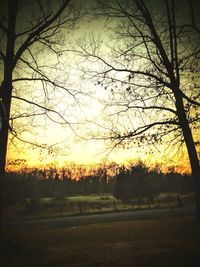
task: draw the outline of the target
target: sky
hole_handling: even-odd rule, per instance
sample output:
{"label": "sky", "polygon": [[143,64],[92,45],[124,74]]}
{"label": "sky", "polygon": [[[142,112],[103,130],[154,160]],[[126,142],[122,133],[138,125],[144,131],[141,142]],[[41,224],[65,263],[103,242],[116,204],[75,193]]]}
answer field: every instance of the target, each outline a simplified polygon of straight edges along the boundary
{"label": "sky", "polygon": [[[188,163],[187,154],[184,147],[179,150],[179,154],[173,149],[168,149],[168,144],[163,144],[155,147],[143,145],[139,147],[136,145],[132,145],[125,148],[121,146],[113,149],[113,144],[109,141],[101,140],[102,135],[105,131],[104,127],[110,119],[112,124],[112,117],[108,112],[108,110],[113,112],[115,107],[110,104],[113,97],[110,91],[93,79],[87,79],[88,76],[82,71],[90,69],[95,70],[102,67],[98,63],[94,62],[90,65],[85,59],[80,57],[77,53],[70,51],[77,47],[82,41],[86,48],[89,36],[94,35],[102,40],[100,50],[106,57],[109,52],[109,47],[115,42],[111,38],[111,31],[105,27],[106,19],[92,19],[86,15],[73,26],[71,30],[65,28],[61,30],[61,46],[55,46],[59,49],[65,50],[58,57],[51,51],[42,49],[42,45],[33,45],[31,51],[24,54],[24,59],[29,61],[37,70],[42,71],[55,82],[59,85],[59,88],[36,81],[34,82],[27,81],[19,82],[14,82],[14,95],[18,97],[22,97],[35,102],[41,105],[45,105],[50,109],[58,111],[60,115],[52,112],[48,113],[48,117],[44,116],[40,107],[32,105],[16,99],[12,99],[12,117],[19,118],[12,121],[18,134],[19,140],[10,135],[7,160],[22,159],[26,159],[28,166],[42,166],[51,162],[60,165],[70,162],[74,162],[82,164],[97,163],[104,160],[114,161],[121,163],[133,160],[143,160],[150,164],[160,163],[172,166],[184,165],[185,170],[188,171]],[[17,29],[19,31],[27,26],[27,21],[30,26],[30,5],[28,10],[22,5],[22,10],[18,18],[19,21]],[[16,71],[14,75],[14,79],[21,77],[32,77],[37,78],[38,74],[29,70],[26,64],[21,63]],[[85,5],[90,7],[94,1],[74,1],[76,6]],[[118,122],[123,122],[125,126],[130,123],[130,119],[122,116]],[[132,116],[132,121],[137,125],[141,122]],[[34,53],[37,63],[34,62],[31,53]],[[38,148],[30,143],[37,143],[40,147]],[[33,16],[36,16],[34,12],[34,8],[32,7]],[[38,116],[31,116],[36,113]],[[25,116],[29,114],[28,118]]]}

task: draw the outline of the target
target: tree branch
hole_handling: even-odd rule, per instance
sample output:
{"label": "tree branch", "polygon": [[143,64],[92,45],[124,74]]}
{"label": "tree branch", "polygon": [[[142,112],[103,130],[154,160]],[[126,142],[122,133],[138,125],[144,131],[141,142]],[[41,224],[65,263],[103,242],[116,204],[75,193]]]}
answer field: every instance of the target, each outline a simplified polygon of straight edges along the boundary
{"label": "tree branch", "polygon": [[29,35],[22,45],[21,45],[16,53],[14,61],[14,64],[15,66],[18,60],[26,49],[34,42],[34,40],[38,38],[43,32],[44,31],[48,31],[48,27],[57,20],[60,15],[66,7],[69,4],[70,0],[64,0],[62,5],[53,16],[46,20],[46,19],[42,22],[40,26],[30,33]]}
{"label": "tree branch", "polygon": [[145,110],[154,109],[167,111],[176,115],[177,115],[177,112],[171,108],[164,107],[160,106],[146,106],[132,105],[126,104],[122,105],[118,104],[119,107],[122,106],[127,108],[123,111],[125,112],[129,110],[130,109],[140,109]]}
{"label": "tree branch", "polygon": [[55,114],[63,120],[63,123],[58,122],[56,123],[62,124],[66,124],[70,126],[71,129],[71,124],[73,124],[72,122],[68,122],[60,113],[50,108],[48,108],[32,101],[26,99],[18,96],[14,96],[13,94],[12,98],[20,100],[32,105],[33,105],[42,109],[46,111],[46,112],[50,112]]}

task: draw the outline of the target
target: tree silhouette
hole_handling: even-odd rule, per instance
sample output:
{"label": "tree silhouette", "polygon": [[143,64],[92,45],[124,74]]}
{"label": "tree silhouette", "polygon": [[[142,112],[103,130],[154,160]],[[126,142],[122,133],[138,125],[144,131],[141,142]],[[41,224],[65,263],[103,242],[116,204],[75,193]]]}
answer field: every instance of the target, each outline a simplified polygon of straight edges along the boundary
{"label": "tree silhouette", "polygon": [[[200,223],[200,170],[197,149],[199,142],[197,134],[199,129],[200,107],[199,96],[199,67],[200,47],[198,1],[184,1],[164,0],[160,2],[138,0],[130,1],[123,1],[113,0],[107,1],[101,0],[99,6],[94,10],[95,14],[107,19],[106,24],[109,32],[113,33],[107,48],[103,42],[92,38],[87,42],[83,41],[79,43],[78,53],[87,58],[89,66],[94,66],[83,70],[87,76],[95,80],[97,84],[112,92],[111,99],[109,104],[110,114],[110,125],[103,124],[102,129],[110,129],[109,134],[105,133],[102,138],[111,140],[114,146],[125,144],[131,145],[135,144],[139,146],[146,144],[155,145],[167,141],[174,148],[185,143],[190,163],[194,184],[196,204],[196,220]],[[95,68],[98,61],[101,67]],[[111,51],[111,57],[105,51]]]}
{"label": "tree silhouette", "polygon": [[[56,1],[15,1],[1,1],[0,34],[0,38],[1,44],[0,48],[1,68],[3,69],[2,80],[0,87],[0,114],[1,118],[0,131],[0,197],[2,194],[3,181],[5,173],[6,158],[8,138],[8,132],[12,133],[15,137],[20,138],[17,133],[17,129],[13,129],[13,120],[19,118],[27,118],[42,114],[55,121],[62,123],[69,124],[62,114],[58,112],[47,103],[49,98],[48,91],[48,87],[58,88],[66,91],[72,95],[72,92],[50,76],[44,71],[45,67],[44,62],[41,64],[41,52],[50,51],[54,53],[58,59],[60,54],[61,30],[66,29],[73,29],[75,23],[79,17],[79,11],[76,12],[69,6],[70,0]],[[42,105],[39,96],[37,101],[31,99],[31,95],[28,89],[18,92],[14,84],[18,82],[30,82],[40,83],[39,86],[43,89],[46,98]],[[40,111],[33,110],[33,112],[25,112],[18,110],[17,115],[11,114],[11,101],[12,97],[29,105],[29,111],[33,105]],[[50,114],[57,115],[56,120]],[[0,200],[1,206],[3,201]]]}

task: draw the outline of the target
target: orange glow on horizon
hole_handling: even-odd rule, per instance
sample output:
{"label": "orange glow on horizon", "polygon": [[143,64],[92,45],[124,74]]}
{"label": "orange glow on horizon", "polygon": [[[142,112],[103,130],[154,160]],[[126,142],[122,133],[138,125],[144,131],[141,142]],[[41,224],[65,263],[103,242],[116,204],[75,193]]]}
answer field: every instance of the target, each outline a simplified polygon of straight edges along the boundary
{"label": "orange glow on horizon", "polygon": [[40,169],[45,169],[54,168],[59,169],[72,166],[80,167],[81,166],[87,169],[96,168],[102,164],[106,165],[110,163],[114,162],[119,165],[132,166],[138,162],[142,162],[151,169],[160,169],[163,173],[167,173],[172,171],[177,172],[183,174],[190,174],[191,172],[189,161],[186,154],[181,158],[173,159],[173,161],[168,158],[160,157],[151,154],[144,157],[138,156],[132,157],[133,153],[129,150],[125,150],[113,152],[109,158],[97,157],[94,156],[94,152],[91,156],[91,150],[87,151],[88,147],[81,147],[80,145],[78,150],[73,151],[73,153],[66,158],[60,158],[57,156],[53,161],[52,157],[48,157],[44,155],[39,159],[35,156],[37,155],[37,150],[30,151],[28,154],[27,151],[22,152],[19,154],[13,153],[12,155],[9,151],[8,156],[7,167],[7,171],[20,171],[24,169],[30,170],[35,168]]}

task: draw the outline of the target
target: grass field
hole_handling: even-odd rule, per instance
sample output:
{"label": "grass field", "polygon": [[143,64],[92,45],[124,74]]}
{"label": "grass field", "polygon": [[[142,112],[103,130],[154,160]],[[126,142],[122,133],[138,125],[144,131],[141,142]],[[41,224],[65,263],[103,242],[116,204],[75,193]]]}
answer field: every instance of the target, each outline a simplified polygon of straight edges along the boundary
{"label": "grass field", "polygon": [[107,223],[102,224],[84,225],[76,227],[56,229],[38,229],[22,232],[9,231],[6,235],[7,239],[12,238],[16,239],[19,243],[21,248],[18,252],[13,251],[9,248],[4,252],[0,263],[2,267],[112,267],[194,267],[200,267],[200,226],[195,224],[192,218],[168,218],[134,221]]}
{"label": "grass field", "polygon": [[[91,214],[117,211],[134,210],[154,209],[159,208],[174,208],[179,206],[177,199],[177,194],[167,193],[169,194],[161,194],[157,199],[151,200],[146,199],[144,201],[136,199],[134,202],[125,203],[120,200],[116,199],[112,194],[92,195],[82,195],[63,197],[63,199],[59,200],[52,198],[40,198],[31,200],[27,200],[22,203],[17,203],[15,206],[5,207],[4,212],[4,220],[9,221],[38,218],[45,218],[76,215],[79,214]],[[193,203],[193,196],[187,195],[181,195],[182,202],[183,206],[190,205]]]}

